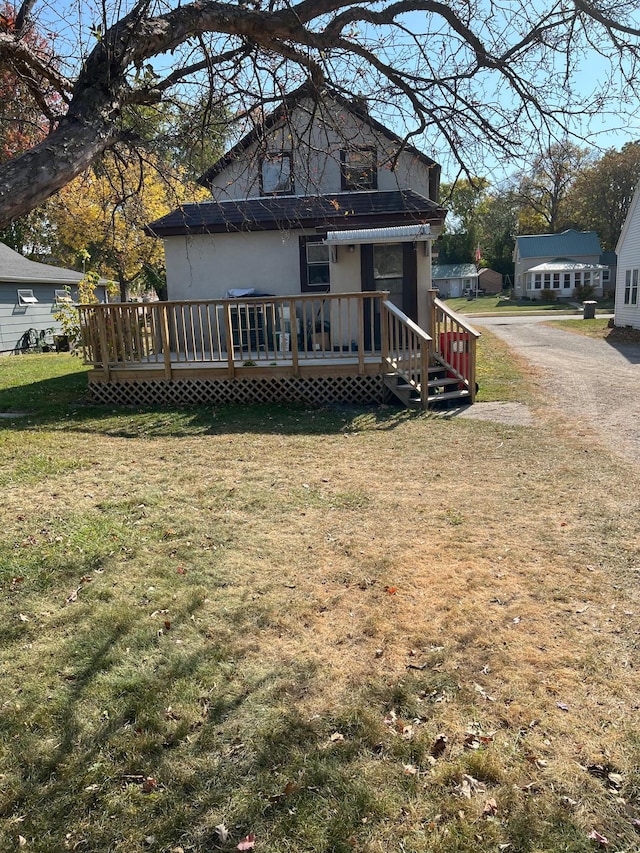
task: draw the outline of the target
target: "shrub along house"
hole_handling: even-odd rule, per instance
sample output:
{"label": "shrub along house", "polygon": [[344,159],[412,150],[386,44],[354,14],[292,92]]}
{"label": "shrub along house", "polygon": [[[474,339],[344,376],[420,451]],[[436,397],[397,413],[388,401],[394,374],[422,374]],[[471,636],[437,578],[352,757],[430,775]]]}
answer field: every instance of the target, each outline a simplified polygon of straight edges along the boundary
{"label": "shrub along house", "polygon": [[389,389],[406,402],[451,395],[474,399],[474,333],[436,301],[431,286],[431,243],[441,232],[446,212],[438,203],[440,167],[370,116],[363,101],[351,102],[334,93],[305,86],[289,96],[199,179],[213,194],[212,201],[186,205],[149,225],[148,232],[164,239],[169,303],[150,308],[115,307],[110,313],[96,309],[86,314],[87,353],[96,368],[90,376],[95,394],[105,399],[264,400],[293,399],[322,402],[339,399],[383,401]]}

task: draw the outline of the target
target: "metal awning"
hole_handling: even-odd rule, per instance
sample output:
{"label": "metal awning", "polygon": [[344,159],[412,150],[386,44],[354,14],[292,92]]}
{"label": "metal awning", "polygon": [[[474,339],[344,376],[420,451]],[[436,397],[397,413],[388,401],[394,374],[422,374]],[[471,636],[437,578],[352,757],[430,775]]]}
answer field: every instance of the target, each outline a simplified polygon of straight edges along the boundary
{"label": "metal awning", "polygon": [[567,259],[558,259],[553,261],[542,263],[525,271],[528,273],[559,272],[565,271],[567,272],[586,271],[597,271],[607,269],[605,265],[580,262]]}
{"label": "metal awning", "polygon": [[324,242],[333,246],[344,245],[367,244],[398,243],[435,240],[438,236],[431,232],[430,224],[417,224],[414,225],[386,227],[333,231],[329,231]]}

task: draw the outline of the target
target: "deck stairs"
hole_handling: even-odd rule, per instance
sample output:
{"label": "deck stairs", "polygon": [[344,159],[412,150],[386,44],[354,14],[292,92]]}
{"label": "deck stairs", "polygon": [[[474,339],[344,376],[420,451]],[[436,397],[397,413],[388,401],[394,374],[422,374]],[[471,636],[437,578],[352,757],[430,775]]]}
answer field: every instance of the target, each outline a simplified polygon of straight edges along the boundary
{"label": "deck stairs", "polygon": [[[437,365],[428,368],[427,394],[426,403],[429,408],[456,401],[462,404],[471,402],[469,391],[460,379],[451,375],[450,371],[443,365]],[[425,409],[422,399],[422,383],[411,384],[400,373],[390,372],[383,376],[385,385],[398,400],[406,407],[410,409]]]}

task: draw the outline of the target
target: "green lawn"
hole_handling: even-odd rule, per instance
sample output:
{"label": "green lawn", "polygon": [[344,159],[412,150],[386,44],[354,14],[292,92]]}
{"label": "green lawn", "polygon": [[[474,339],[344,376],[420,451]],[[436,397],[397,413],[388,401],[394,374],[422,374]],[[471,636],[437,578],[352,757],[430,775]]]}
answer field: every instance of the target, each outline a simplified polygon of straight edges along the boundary
{"label": "green lawn", "polygon": [[[517,313],[542,312],[581,313],[581,309],[576,309],[574,305],[563,302],[546,303],[541,301],[531,301],[508,299],[493,295],[486,295],[473,300],[466,298],[455,298],[444,300],[450,308],[458,313],[465,314],[494,313]],[[614,299],[597,299],[596,313],[604,312],[611,313],[614,308]]]}
{"label": "green lawn", "polygon": [[[531,428],[381,408],[277,406],[119,409],[86,405],[82,365],[70,356],[53,354],[3,359],[0,363],[0,411],[28,410],[28,417],[0,418],[0,469],[3,533],[0,541],[0,844],[3,850],[204,853],[250,848],[267,853],[483,853],[590,853],[602,834],[613,851],[637,852],[640,802],[637,645],[640,623],[637,565],[638,472],[599,451],[592,436],[546,414]],[[541,402],[520,363],[484,334],[480,346],[480,382],[488,398]]]}

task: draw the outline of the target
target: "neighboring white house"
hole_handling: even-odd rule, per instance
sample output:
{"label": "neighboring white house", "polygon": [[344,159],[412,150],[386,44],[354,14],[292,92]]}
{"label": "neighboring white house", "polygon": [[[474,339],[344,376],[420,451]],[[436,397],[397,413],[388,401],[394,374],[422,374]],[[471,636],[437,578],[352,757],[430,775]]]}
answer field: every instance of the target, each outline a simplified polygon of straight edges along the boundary
{"label": "neighboring white house", "polygon": [[640,264],[640,184],[636,189],[620,235],[616,249],[618,260],[615,303],[615,325],[640,329],[640,307],[639,288]]}
{"label": "neighboring white house", "polygon": [[441,298],[451,298],[460,297],[465,295],[469,296],[477,294],[478,286],[478,272],[474,264],[455,264],[451,265],[433,265],[432,270],[432,279],[433,287],[437,289]]}
{"label": "neighboring white house", "polygon": [[431,287],[431,243],[440,233],[446,212],[438,203],[440,166],[372,118],[361,100],[352,102],[329,90],[317,95],[307,84],[285,99],[281,106],[241,140],[199,180],[215,196],[211,202],[186,205],[148,226],[148,232],[164,238],[169,300],[213,299],[255,293],[279,295],[341,293],[368,290],[389,290],[396,305],[419,324],[426,325],[426,299],[420,296]]}
{"label": "neighboring white house", "polygon": [[[84,278],[82,273],[29,260],[0,242],[0,352],[12,352],[20,349],[23,336],[33,328],[39,335],[43,332],[46,339],[51,341],[51,335],[60,332],[60,325],[53,317],[60,306],[77,296],[77,285]],[[106,297],[102,286],[98,295],[102,300]],[[66,288],[71,288],[70,294]]]}
{"label": "neighboring white house", "polygon": [[598,236],[595,231],[581,232],[571,229],[559,234],[529,235],[517,237],[514,252],[515,275],[514,280],[514,295],[519,298],[541,299],[545,291],[553,293],[556,298],[573,298],[576,288],[592,286],[595,298],[603,295],[603,277],[608,281],[610,267],[602,263],[602,252]]}

